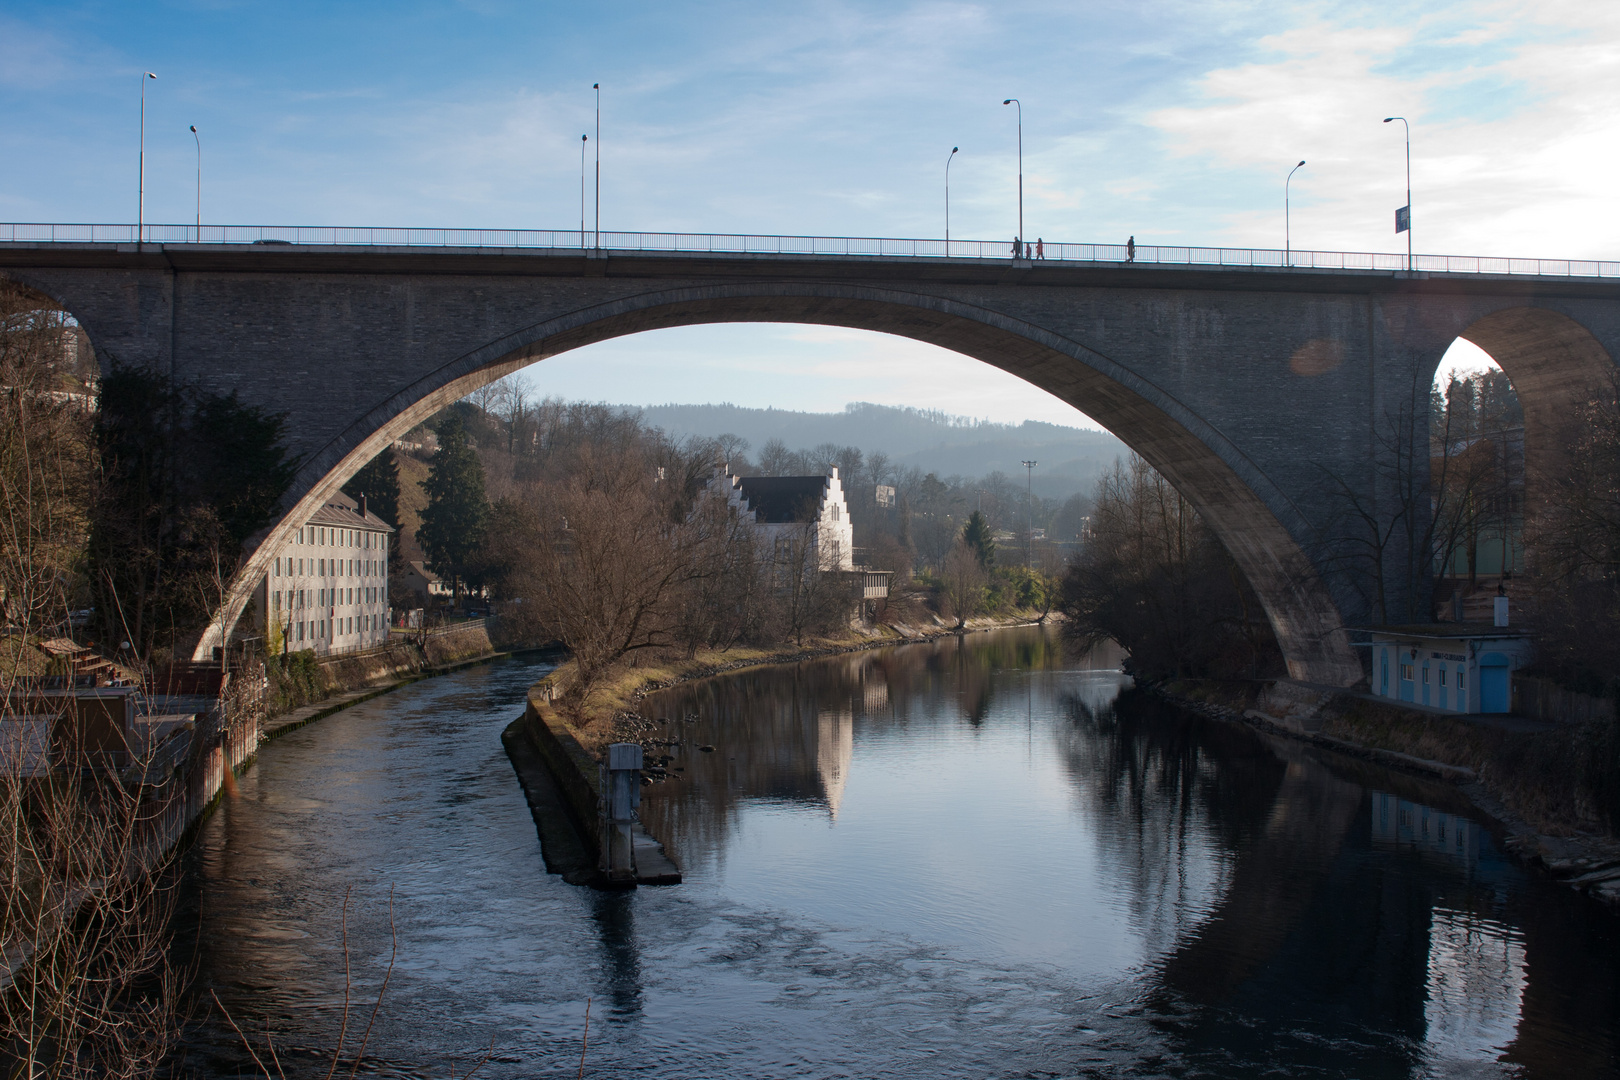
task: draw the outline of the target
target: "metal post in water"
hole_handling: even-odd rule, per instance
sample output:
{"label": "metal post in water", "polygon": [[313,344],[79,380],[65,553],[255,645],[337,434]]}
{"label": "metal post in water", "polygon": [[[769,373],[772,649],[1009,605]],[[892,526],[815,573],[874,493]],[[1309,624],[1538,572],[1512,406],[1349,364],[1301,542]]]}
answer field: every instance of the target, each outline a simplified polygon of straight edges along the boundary
{"label": "metal post in water", "polygon": [[643,764],[643,751],[638,743],[615,743],[609,745],[607,759],[601,769],[602,781],[601,803],[603,848],[601,869],[605,871],[610,882],[634,885],[637,876],[634,858],[633,828],[640,801],[640,776]]}

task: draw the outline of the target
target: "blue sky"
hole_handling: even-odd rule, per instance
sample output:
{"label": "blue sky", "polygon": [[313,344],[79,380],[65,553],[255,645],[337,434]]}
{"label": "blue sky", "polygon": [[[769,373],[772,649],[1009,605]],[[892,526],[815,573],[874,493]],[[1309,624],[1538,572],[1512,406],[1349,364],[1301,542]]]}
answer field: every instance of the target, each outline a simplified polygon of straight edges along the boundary
{"label": "blue sky", "polygon": [[[1281,247],[1283,177],[1297,159],[1309,160],[1293,181],[1293,242],[1299,248],[1397,250],[1391,217],[1404,198],[1403,145],[1390,113],[1412,118],[1414,214],[1420,251],[1587,257],[1620,254],[1620,217],[1609,208],[1620,154],[1612,105],[1620,88],[1620,5],[1575,2],[1420,4],[1165,2],[1025,3],[559,4],[477,0],[461,3],[33,3],[0,0],[0,220],[131,221],[135,213],[140,71],[147,68],[147,220],[190,221],[195,193],[194,123],[204,139],[202,213],[207,222],[571,228],[579,222],[579,134],[593,129],[591,83],[603,83],[602,220],[604,229],[939,237],[944,230],[943,169],[951,146],[952,235],[1009,239],[1016,229],[1016,129],[1008,95],[1023,100],[1027,233],[1051,239]],[[1069,407],[975,362],[896,339],[810,327],[710,327],[607,342],[529,370],[538,390],[633,403],[726,398],[741,404],[833,409],[858,398],[1006,419],[1079,420]]]}

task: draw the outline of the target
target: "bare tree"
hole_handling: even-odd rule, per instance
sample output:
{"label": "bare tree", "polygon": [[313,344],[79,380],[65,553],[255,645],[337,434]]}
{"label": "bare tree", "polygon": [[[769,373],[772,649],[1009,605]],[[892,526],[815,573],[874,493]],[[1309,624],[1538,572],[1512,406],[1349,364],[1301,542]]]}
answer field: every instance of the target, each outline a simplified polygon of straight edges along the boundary
{"label": "bare tree", "polygon": [[762,446],[759,463],[759,470],[762,475],[771,476],[789,475],[793,470],[789,464],[790,452],[783,441],[778,438],[772,438]]}
{"label": "bare tree", "polygon": [[942,568],[944,595],[949,615],[955,618],[958,630],[964,628],[967,620],[977,615],[984,608],[988,574],[976,551],[959,536],[945,557]]}
{"label": "bare tree", "polygon": [[1099,481],[1090,527],[1084,547],[1069,564],[1063,580],[1061,607],[1068,619],[1068,629],[1088,647],[1112,638],[1129,652],[1134,671],[1146,677],[1254,673],[1276,655],[1274,640],[1242,573],[1203,520],[1166,479],[1134,455]]}
{"label": "bare tree", "polygon": [[169,837],[165,826],[185,785],[159,789],[148,783],[149,747],[124,745],[123,724],[98,723],[93,702],[83,714],[73,698],[38,693],[45,680],[72,683],[71,664],[53,672],[39,668],[41,637],[66,632],[74,581],[85,551],[94,458],[86,384],[64,381],[65,343],[77,331],[62,313],[12,285],[0,285],[0,598],[9,632],[0,662],[0,869],[0,1050],[10,1075],[29,1077],[133,1077],[153,1074],[176,1039],[184,978],[168,961],[174,878],[162,854]]}
{"label": "bare tree", "polygon": [[717,436],[714,441],[720,461],[732,464],[734,472],[741,472],[746,461],[745,456],[751,445],[748,440],[730,432]]}
{"label": "bare tree", "polygon": [[679,644],[679,609],[675,602],[683,588],[714,569],[703,559],[713,548],[714,516],[705,514],[683,520],[676,516],[644,458],[630,450],[606,450],[601,454],[585,453],[587,467],[565,488],[552,490],[548,519],[533,538],[530,559],[513,574],[514,590],[532,604],[550,633],[569,648],[579,673],[574,698],[581,707],[613,663],[634,652]]}
{"label": "bare tree", "polygon": [[829,568],[828,555],[817,542],[818,524],[811,522],[780,531],[774,538],[769,579],[777,609],[780,635],[802,645],[806,636],[827,632],[853,610],[851,591],[845,575]]}

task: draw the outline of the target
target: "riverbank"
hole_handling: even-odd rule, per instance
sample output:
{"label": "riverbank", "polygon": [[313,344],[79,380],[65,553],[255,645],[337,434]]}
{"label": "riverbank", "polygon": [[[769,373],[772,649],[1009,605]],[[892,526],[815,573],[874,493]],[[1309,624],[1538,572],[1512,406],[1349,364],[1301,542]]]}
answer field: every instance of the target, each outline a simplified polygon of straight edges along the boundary
{"label": "riverbank", "polygon": [[1593,730],[1593,723],[1559,724],[1513,717],[1447,715],[1390,705],[1358,694],[1286,681],[1241,684],[1185,680],[1143,688],[1202,715],[1243,724],[1398,769],[1420,773],[1455,786],[1480,813],[1500,825],[1507,849],[1564,884],[1588,893],[1620,912],[1620,840],[1605,829],[1599,804],[1604,795],[1600,756],[1606,733]]}

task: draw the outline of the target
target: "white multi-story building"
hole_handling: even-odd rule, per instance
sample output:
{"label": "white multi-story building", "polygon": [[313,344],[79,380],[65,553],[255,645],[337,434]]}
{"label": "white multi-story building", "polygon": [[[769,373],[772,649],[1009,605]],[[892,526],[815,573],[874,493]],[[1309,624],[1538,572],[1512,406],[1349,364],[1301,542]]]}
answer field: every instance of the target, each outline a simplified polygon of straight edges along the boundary
{"label": "white multi-story building", "polygon": [[853,531],[837,467],[831,467],[825,476],[737,477],[726,466],[716,471],[709,488],[730,503],[742,517],[752,521],[767,550],[774,552],[780,560],[788,548],[807,539],[812,547],[814,564],[824,571],[853,570]]}
{"label": "white multi-story building", "polygon": [[389,618],[387,573],[391,526],[341,491],[317,511],[275,558],[260,591],[260,609],[265,613],[267,650],[272,654],[310,649],[319,654],[380,644],[387,640]]}

